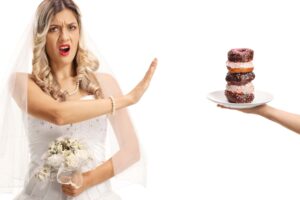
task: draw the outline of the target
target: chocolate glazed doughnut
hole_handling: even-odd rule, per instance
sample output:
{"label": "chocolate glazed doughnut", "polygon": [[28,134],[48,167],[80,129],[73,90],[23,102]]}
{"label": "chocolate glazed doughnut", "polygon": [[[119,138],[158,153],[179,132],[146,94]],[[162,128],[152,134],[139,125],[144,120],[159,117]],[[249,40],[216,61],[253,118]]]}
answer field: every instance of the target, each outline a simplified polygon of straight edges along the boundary
{"label": "chocolate glazed doughnut", "polygon": [[254,99],[254,95],[253,93],[247,94],[241,93],[237,93],[225,90],[225,95],[230,103],[249,103],[253,101]]}
{"label": "chocolate glazed doughnut", "polygon": [[238,49],[233,49],[228,52],[228,60],[232,62],[249,62],[253,60],[253,55],[254,53],[252,49],[244,48],[240,48]]}
{"label": "chocolate glazed doughnut", "polygon": [[248,72],[250,73],[227,73],[226,80],[229,84],[238,85],[244,85],[250,82],[255,79],[255,74],[252,72]]}

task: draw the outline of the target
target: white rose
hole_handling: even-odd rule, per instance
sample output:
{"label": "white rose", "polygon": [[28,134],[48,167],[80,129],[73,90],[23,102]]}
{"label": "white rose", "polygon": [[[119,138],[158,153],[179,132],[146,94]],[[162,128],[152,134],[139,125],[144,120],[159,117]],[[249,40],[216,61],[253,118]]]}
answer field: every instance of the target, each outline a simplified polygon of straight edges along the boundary
{"label": "white rose", "polygon": [[62,152],[63,148],[61,144],[57,144],[59,145],[56,147],[57,152],[60,153]]}
{"label": "white rose", "polygon": [[75,168],[79,167],[79,161],[77,157],[73,154],[71,154],[65,158],[66,163],[68,167]]}
{"label": "white rose", "polygon": [[68,150],[66,150],[62,152],[63,156],[66,157],[70,156],[72,153],[73,155],[72,151]]}
{"label": "white rose", "polygon": [[35,176],[40,180],[43,181],[49,178],[50,174],[50,168],[46,166],[47,167],[44,167],[41,169],[40,170]]}
{"label": "white rose", "polygon": [[50,156],[47,160],[47,164],[55,168],[57,168],[62,164],[64,160],[62,155],[54,155]]}
{"label": "white rose", "polygon": [[70,143],[75,144],[77,141],[77,139],[73,138],[71,138],[69,139]]}

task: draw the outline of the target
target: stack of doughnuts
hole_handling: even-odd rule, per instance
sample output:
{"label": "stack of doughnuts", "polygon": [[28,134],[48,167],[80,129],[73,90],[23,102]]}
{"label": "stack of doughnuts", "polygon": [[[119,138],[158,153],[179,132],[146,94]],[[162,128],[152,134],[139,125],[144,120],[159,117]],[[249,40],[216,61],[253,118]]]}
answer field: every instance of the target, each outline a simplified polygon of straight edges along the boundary
{"label": "stack of doughnuts", "polygon": [[228,71],[226,78],[227,83],[225,93],[227,100],[231,103],[251,103],[254,98],[254,87],[251,81],[255,79],[255,75],[253,72],[254,67],[252,62],[254,53],[253,50],[246,48],[238,48],[236,49],[231,49],[228,53],[228,60],[226,64]]}

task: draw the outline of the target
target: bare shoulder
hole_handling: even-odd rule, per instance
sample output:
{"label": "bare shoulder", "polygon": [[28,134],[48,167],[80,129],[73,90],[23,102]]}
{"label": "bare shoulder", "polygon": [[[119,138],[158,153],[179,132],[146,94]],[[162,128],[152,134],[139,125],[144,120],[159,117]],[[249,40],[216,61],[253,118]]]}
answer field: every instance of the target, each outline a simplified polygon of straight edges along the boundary
{"label": "bare shoulder", "polygon": [[34,82],[31,77],[31,74],[22,72],[17,72],[13,74],[12,73],[11,78],[12,78],[17,82],[23,81],[23,80],[27,81]]}
{"label": "bare shoulder", "polygon": [[30,77],[30,74],[21,72],[14,72],[16,73],[12,73],[9,78],[9,85],[12,89],[11,92],[12,96],[15,100],[19,107],[23,109],[24,107],[24,102],[23,104],[24,98],[24,96],[28,95],[28,97],[30,96],[32,89],[32,88],[36,88],[38,87]]}
{"label": "bare shoulder", "polygon": [[111,95],[121,95],[122,93],[119,85],[117,80],[110,74],[106,73],[95,73],[95,75],[97,78],[97,79],[102,87],[102,88],[106,94]]}
{"label": "bare shoulder", "polygon": [[28,82],[29,78],[31,81],[30,77],[30,74],[21,72],[14,72],[16,73],[12,73],[9,78],[9,85],[14,87],[15,88],[22,88],[26,86]]}
{"label": "bare shoulder", "polygon": [[110,74],[106,73],[100,73],[99,72],[95,73],[96,76],[99,81],[105,81],[117,84],[117,80]]}
{"label": "bare shoulder", "polygon": [[32,79],[30,74],[22,72],[14,72],[16,73],[12,73],[9,78],[9,83],[10,87],[14,88],[13,92],[14,91],[19,91],[17,92],[24,91],[30,91],[34,88],[39,88],[35,82]]}
{"label": "bare shoulder", "polygon": [[28,91],[28,95],[31,96],[32,93],[34,95],[32,96],[43,95],[44,93],[42,90],[36,83],[32,78],[31,74],[27,73],[19,72],[14,73],[16,74],[12,74],[10,82],[16,86],[14,86],[17,92],[18,91],[22,90],[23,91]]}
{"label": "bare shoulder", "polygon": [[14,78],[16,81],[23,80],[29,79],[27,78],[30,77],[30,74],[22,72],[16,72],[12,74],[10,78]]}

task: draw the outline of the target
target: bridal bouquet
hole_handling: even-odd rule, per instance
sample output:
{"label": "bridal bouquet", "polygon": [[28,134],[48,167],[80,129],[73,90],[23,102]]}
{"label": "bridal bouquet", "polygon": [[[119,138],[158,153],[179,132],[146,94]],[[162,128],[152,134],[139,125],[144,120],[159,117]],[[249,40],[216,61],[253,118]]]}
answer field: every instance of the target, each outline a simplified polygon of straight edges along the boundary
{"label": "bridal bouquet", "polygon": [[[85,145],[79,140],[75,138],[69,137],[59,137],[54,141],[49,144],[48,150],[42,157],[44,162],[42,168],[35,174],[38,179],[42,181],[52,177],[54,174],[56,178],[57,176],[57,181],[61,183],[61,182],[66,180],[66,176],[73,176],[75,172],[78,174],[79,169],[90,160],[92,159]],[[73,177],[69,177],[71,181],[72,178]]]}

